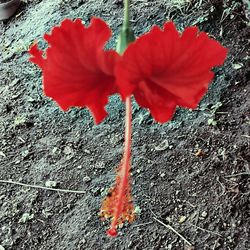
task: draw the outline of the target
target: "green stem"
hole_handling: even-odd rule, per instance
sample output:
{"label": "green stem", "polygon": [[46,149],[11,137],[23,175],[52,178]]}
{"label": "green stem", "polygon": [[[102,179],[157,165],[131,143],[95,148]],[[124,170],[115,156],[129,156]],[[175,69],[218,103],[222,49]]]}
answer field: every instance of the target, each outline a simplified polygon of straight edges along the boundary
{"label": "green stem", "polygon": [[116,49],[119,54],[123,54],[123,53],[126,49],[129,43],[133,42],[135,39],[134,34],[130,26],[130,0],[124,0],[124,20],[121,31],[118,38],[117,47]]}
{"label": "green stem", "polygon": [[125,28],[129,28],[130,26],[130,6],[129,8],[130,4],[130,0],[124,0],[124,18],[123,27]]}

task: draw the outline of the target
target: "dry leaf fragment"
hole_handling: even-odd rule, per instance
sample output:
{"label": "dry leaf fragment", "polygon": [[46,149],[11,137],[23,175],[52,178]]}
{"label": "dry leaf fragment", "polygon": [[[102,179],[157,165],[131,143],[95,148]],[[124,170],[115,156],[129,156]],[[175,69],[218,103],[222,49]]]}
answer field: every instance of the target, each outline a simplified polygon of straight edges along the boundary
{"label": "dry leaf fragment", "polygon": [[195,156],[200,157],[205,155],[205,154],[201,149],[197,149],[199,150],[195,153]]}

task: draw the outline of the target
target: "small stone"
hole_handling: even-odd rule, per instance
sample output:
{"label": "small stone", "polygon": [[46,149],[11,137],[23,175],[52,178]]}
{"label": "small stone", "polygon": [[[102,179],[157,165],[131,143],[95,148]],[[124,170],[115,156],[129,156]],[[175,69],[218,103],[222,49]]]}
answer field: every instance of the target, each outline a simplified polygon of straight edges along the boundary
{"label": "small stone", "polygon": [[25,124],[26,120],[26,118],[22,116],[18,116],[16,117],[15,118],[14,123],[14,127],[15,127]]}
{"label": "small stone", "polygon": [[162,151],[167,149],[168,147],[169,149],[169,143],[167,139],[163,141],[157,146],[155,148],[156,151]]}
{"label": "small stone", "polygon": [[83,179],[83,182],[87,183],[91,181],[91,178],[89,176],[85,176]]}
{"label": "small stone", "polygon": [[244,65],[241,63],[236,63],[232,65],[233,69],[237,70],[242,68]]}
{"label": "small stone", "polygon": [[69,155],[73,153],[73,149],[69,146],[66,146],[63,151],[64,154]]}
{"label": "small stone", "polygon": [[187,218],[186,216],[181,216],[179,220],[180,225],[181,224],[185,222]]}
{"label": "small stone", "polygon": [[104,169],[105,167],[105,162],[100,161],[96,163],[95,166],[96,169]]}
{"label": "small stone", "polygon": [[53,155],[57,152],[58,148],[56,147],[55,146],[52,150],[52,153]]}
{"label": "small stone", "polygon": [[29,150],[23,150],[21,153],[22,157],[25,158],[29,155]]}
{"label": "small stone", "polygon": [[165,173],[161,173],[160,176],[160,177],[164,178],[162,177],[165,177],[166,174]]}
{"label": "small stone", "polygon": [[4,45],[5,48],[9,47],[11,44],[12,42],[13,41],[7,38],[5,38]]}
{"label": "small stone", "polygon": [[135,206],[134,211],[134,213],[138,215],[141,214],[142,211],[140,207],[139,206]]}
{"label": "small stone", "polygon": [[168,221],[170,224],[172,220],[171,219],[168,215],[166,218],[167,223]]}
{"label": "small stone", "polygon": [[207,123],[208,121],[208,125],[216,126],[217,124],[217,120],[216,122],[213,118],[209,118],[211,119],[208,119]]}
{"label": "small stone", "polygon": [[27,97],[27,102],[31,102],[29,103],[35,102],[35,99],[30,96]]}
{"label": "small stone", "polygon": [[1,244],[0,246],[0,250],[5,250],[5,249]]}
{"label": "small stone", "polygon": [[0,156],[5,157],[6,157],[6,156],[3,151],[0,151]]}
{"label": "small stone", "polygon": [[73,158],[75,156],[72,154],[68,154],[70,155],[66,155],[66,160],[69,160]]}
{"label": "small stone", "polygon": [[89,151],[91,150],[86,149],[84,149],[84,152],[88,154],[92,153]]}
{"label": "small stone", "polygon": [[207,217],[208,213],[205,211],[203,211],[201,215],[203,218]]}
{"label": "small stone", "polygon": [[57,186],[57,182],[55,181],[48,180],[45,182],[45,186],[49,188],[53,188]]}
{"label": "small stone", "polygon": [[173,244],[168,244],[165,249],[170,250],[171,250],[173,246],[171,245]]}
{"label": "small stone", "polygon": [[83,238],[81,241],[82,244],[85,244],[86,242],[87,241]]}
{"label": "small stone", "polygon": [[28,221],[33,219],[34,218],[34,214],[24,213],[20,219],[19,218],[19,223],[26,223]]}

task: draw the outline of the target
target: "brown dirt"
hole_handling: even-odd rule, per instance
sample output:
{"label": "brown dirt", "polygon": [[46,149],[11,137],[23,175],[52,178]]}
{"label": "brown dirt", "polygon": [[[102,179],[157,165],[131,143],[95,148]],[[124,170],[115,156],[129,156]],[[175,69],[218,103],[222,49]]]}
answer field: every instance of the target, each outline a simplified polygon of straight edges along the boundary
{"label": "brown dirt", "polygon": [[223,43],[231,51],[224,66],[215,70],[216,77],[207,94],[197,110],[193,111],[179,109],[171,122],[161,125],[154,122],[145,110],[140,109],[133,102],[133,195],[135,204],[141,211],[134,223],[123,227],[118,238],[112,239],[104,234],[109,224],[99,221],[98,214],[101,202],[114,179],[114,169],[119,163],[123,148],[124,106],[118,97],[112,97],[107,109],[111,115],[99,126],[95,126],[88,111],[74,109],[66,113],[61,112],[55,104],[43,96],[41,88],[41,73],[36,67],[28,62],[27,48],[35,40],[41,41],[42,35],[66,17],[80,17],[87,22],[91,16],[99,16],[108,22],[114,32],[114,37],[108,46],[113,46],[122,20],[122,4],[119,0],[88,1],[36,0],[23,3],[17,15],[9,20],[0,23],[0,44],[2,48],[0,58],[0,179],[17,181],[30,184],[45,185],[46,181],[56,181],[56,188],[84,190],[86,194],[63,193],[0,183],[0,249],[30,249],[34,250],[55,249],[88,249],[92,250],[113,249],[193,249],[173,232],[156,221],[154,217],[171,226],[192,243],[194,249],[228,249],[246,250],[250,249],[249,235],[250,215],[250,195],[249,166],[250,152],[249,47],[249,20],[247,20],[247,6],[240,1],[197,1],[181,7],[171,6],[165,1],[137,1],[133,6],[132,22],[137,35],[147,31],[154,24],[161,25],[171,17],[180,29],[189,25],[195,24]]}

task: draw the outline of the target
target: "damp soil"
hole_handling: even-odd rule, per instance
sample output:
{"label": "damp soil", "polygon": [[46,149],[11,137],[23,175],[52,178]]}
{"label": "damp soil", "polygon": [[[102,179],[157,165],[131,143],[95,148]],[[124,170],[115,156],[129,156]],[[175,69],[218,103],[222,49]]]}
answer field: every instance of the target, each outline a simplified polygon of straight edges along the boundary
{"label": "damp soil", "polygon": [[9,0],[0,0],[0,4],[2,3],[6,3],[11,1]]}
{"label": "damp soil", "polygon": [[[107,108],[109,115],[105,121],[96,127],[87,109],[73,109],[66,113],[62,112],[54,103],[43,95],[41,84],[41,71],[28,61],[27,49],[36,39],[43,48],[42,35],[65,18],[81,18],[87,24],[91,16],[99,16],[109,23],[113,31],[113,37],[107,47],[113,46],[122,22],[122,1],[116,0],[86,1],[38,0],[23,2],[16,15],[0,24],[0,179],[61,189],[82,190],[83,194],[67,193],[4,183],[0,182],[0,249],[30,249],[34,250],[61,249],[73,250],[78,249],[100,250],[107,249],[177,249],[205,249],[246,250],[250,249],[250,199],[249,163],[250,155],[250,130],[249,39],[249,12],[245,1],[194,1],[182,6],[176,4],[170,5],[168,1],[136,1],[132,6],[132,23],[137,35],[147,31],[155,24],[163,25],[166,20],[173,19],[180,30],[189,25],[196,25],[218,40],[229,49],[229,54],[224,66],[215,69],[215,78],[199,107],[194,111],[178,109],[172,121],[162,125],[153,121],[147,110],[141,109],[133,101],[133,132],[132,191],[135,205],[140,212],[133,223],[122,227],[117,238],[108,238],[105,233],[109,223],[100,221],[98,215],[102,200],[115,178],[114,170],[122,157],[124,121],[124,105],[118,96],[111,97]],[[190,242],[191,246],[169,228],[169,225]]]}

